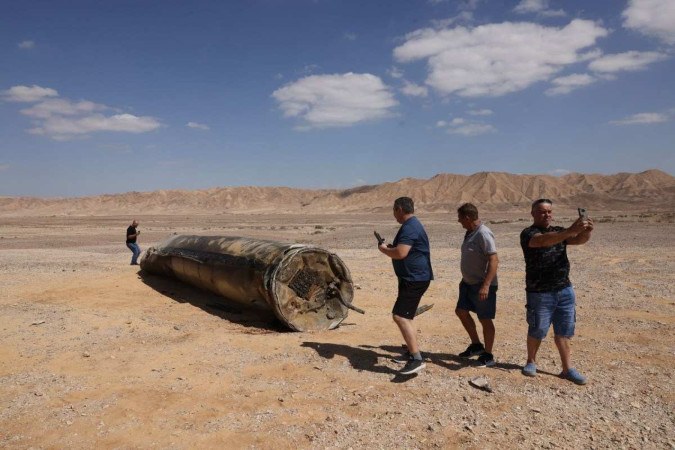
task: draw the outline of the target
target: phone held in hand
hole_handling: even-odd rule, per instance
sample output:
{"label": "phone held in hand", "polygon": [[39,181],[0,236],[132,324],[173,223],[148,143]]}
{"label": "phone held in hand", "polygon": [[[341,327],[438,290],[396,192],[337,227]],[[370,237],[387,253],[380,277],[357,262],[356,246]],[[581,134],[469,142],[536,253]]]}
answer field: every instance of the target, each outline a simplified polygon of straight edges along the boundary
{"label": "phone held in hand", "polygon": [[385,240],[381,236],[377,231],[374,231],[374,235],[377,240],[378,244],[378,246],[384,243]]}
{"label": "phone held in hand", "polygon": [[585,208],[578,208],[578,211],[579,217],[583,219],[584,220],[588,219],[588,217],[587,212]]}

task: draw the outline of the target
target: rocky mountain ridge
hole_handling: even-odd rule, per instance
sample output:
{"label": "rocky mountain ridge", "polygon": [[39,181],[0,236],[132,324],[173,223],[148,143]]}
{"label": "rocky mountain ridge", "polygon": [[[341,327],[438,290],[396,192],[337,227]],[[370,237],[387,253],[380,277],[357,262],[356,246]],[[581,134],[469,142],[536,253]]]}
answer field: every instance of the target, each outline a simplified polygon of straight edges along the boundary
{"label": "rocky mountain ridge", "polygon": [[418,211],[446,211],[466,202],[476,203],[482,209],[500,211],[521,210],[535,199],[544,197],[553,199],[557,204],[571,207],[580,205],[597,210],[675,211],[675,177],[660,170],[654,169],[638,173],[619,173],[610,175],[571,173],[563,176],[541,175],[523,175],[500,172],[481,172],[470,175],[439,174],[429,179],[404,178],[395,182],[361,186],[348,189],[297,189],[285,187],[222,187],[199,190],[161,190],[149,192],[132,192],[72,198],[0,197],[0,215],[11,216],[63,215],[170,214],[263,213],[304,213],[376,212],[388,210],[395,198],[406,195],[414,198]]}

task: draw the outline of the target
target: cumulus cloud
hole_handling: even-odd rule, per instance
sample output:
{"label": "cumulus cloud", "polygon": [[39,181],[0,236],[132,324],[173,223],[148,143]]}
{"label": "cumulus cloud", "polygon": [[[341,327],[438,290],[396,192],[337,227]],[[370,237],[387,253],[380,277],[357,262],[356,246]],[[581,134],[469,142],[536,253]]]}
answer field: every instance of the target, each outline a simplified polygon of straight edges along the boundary
{"label": "cumulus cloud", "polygon": [[14,86],[9,89],[2,92],[2,96],[6,101],[15,102],[35,102],[47,97],[57,97],[59,93],[55,90],[50,88],[45,88],[35,85],[31,86]]}
{"label": "cumulus cloud", "polygon": [[672,0],[629,0],[628,6],[622,13],[624,20],[623,27],[633,29],[646,35],[658,38],[669,44],[675,44],[675,2]]}
{"label": "cumulus cloud", "polygon": [[202,124],[195,122],[189,122],[185,125],[188,127],[194,129],[202,130],[207,131],[205,130],[210,130],[210,128],[208,125]]}
{"label": "cumulus cloud", "polygon": [[394,57],[398,62],[406,63],[418,60],[427,60],[429,73],[425,82],[442,94],[455,94],[466,97],[489,96],[498,96],[522,90],[539,81],[547,80],[567,66],[584,60],[590,56],[583,51],[596,44],[597,39],[607,35],[608,31],[592,21],[576,19],[563,28],[547,27],[532,23],[513,23],[487,24],[472,28],[461,27],[439,30],[426,28],[407,34],[405,43],[394,49]]}
{"label": "cumulus cloud", "polygon": [[476,110],[470,110],[468,113],[473,116],[488,116],[493,114],[493,111],[489,109],[480,109]]}
{"label": "cumulus cloud", "polygon": [[622,71],[636,71],[645,69],[647,65],[669,58],[666,54],[653,51],[642,52],[638,51],[629,51],[621,53],[606,55],[593,60],[589,65],[589,69],[595,72],[608,73],[612,73]]}
{"label": "cumulus cloud", "polygon": [[381,119],[392,115],[391,109],[398,104],[390,90],[379,77],[369,74],[346,73],[342,74],[308,76],[286,85],[272,93],[272,97],[276,99],[285,117],[293,117],[302,120],[304,128],[342,127],[349,126],[366,121]]}
{"label": "cumulus cloud", "polygon": [[30,40],[24,40],[18,44],[18,48],[23,49],[30,49],[34,48],[35,44],[34,41]]}
{"label": "cumulus cloud", "polygon": [[452,121],[448,122],[441,120],[436,123],[436,126],[440,128],[445,128],[448,133],[470,137],[496,132],[496,128],[492,125],[474,121],[467,120],[463,118],[454,118]]}
{"label": "cumulus cloud", "polygon": [[514,9],[514,12],[520,14],[538,14],[547,17],[559,17],[566,16],[566,13],[562,10],[553,10],[549,8],[549,0],[521,0]]}
{"label": "cumulus cloud", "polygon": [[75,101],[59,97],[56,90],[49,88],[43,88],[35,85],[31,87],[25,86],[15,86],[3,92],[3,98],[11,102],[34,103],[33,105],[20,111],[24,115],[33,119],[33,127],[27,131],[32,134],[43,135],[56,140],[66,140],[96,132],[106,131],[117,132],[140,133],[151,131],[160,127],[161,123],[152,117],[144,116],[140,117],[130,114],[115,114],[106,116],[100,112],[113,109],[108,106],[85,100]]}
{"label": "cumulus cloud", "polygon": [[404,84],[400,91],[407,96],[416,97],[427,97],[428,93],[428,88],[408,81],[404,80]]}
{"label": "cumulus cloud", "polygon": [[593,83],[597,81],[596,78],[588,74],[572,74],[570,75],[556,78],[551,81],[553,87],[547,90],[545,93],[550,96],[557,95],[566,94],[576,89]]}
{"label": "cumulus cloud", "polygon": [[612,121],[611,120],[610,124],[615,125],[632,125],[647,124],[662,123],[668,121],[669,119],[668,115],[661,113],[638,113],[620,120]]}

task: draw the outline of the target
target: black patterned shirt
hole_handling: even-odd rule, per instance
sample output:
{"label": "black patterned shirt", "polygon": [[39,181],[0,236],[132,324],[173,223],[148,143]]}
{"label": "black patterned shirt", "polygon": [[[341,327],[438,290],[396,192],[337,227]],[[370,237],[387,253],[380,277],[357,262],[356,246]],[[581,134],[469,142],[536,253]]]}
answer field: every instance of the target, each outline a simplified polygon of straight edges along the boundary
{"label": "black patterned shirt", "polygon": [[526,292],[546,292],[557,291],[570,286],[569,274],[570,266],[566,251],[566,241],[547,247],[529,247],[529,240],[537,234],[565,231],[565,227],[551,226],[547,228],[540,228],[533,225],[521,231],[520,241],[526,264]]}

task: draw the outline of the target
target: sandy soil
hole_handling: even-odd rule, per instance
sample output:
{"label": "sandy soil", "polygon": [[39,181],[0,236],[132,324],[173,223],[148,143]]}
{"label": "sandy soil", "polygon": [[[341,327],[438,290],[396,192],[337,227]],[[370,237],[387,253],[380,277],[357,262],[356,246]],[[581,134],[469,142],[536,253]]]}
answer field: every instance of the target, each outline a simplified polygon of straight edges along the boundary
{"label": "sandy soil", "polygon": [[[675,448],[675,391],[672,378],[675,358],[675,227],[671,216],[625,216],[601,220],[589,245],[568,250],[578,299],[577,335],[572,346],[576,366],[590,378],[583,388],[557,378],[561,366],[550,335],[541,346],[538,378],[529,379],[519,373],[525,357],[524,265],[517,234],[529,223],[527,215],[484,217],[495,233],[501,259],[495,368],[479,368],[456,357],[469,342],[454,313],[459,272],[459,246],[463,232],[450,214],[422,214],[431,239],[436,279],[422,303],[435,303],[434,308],[417,319],[420,342],[428,358],[427,369],[413,378],[400,377],[391,358],[400,352],[402,341],[389,315],[396,290],[390,262],[376,250],[371,230],[375,228],[391,240],[398,226],[389,215],[287,216],[139,217],[142,249],[173,233],[247,236],[316,244],[336,252],[350,268],[357,287],[354,303],[367,311],[365,315],[351,314],[338,330],[313,333],[284,332],[273,318],[222,304],[221,299],[170,280],[141,276],[122,240],[129,217],[0,218],[0,419],[0,448],[504,448]],[[469,386],[469,378],[485,374],[494,390],[491,394]]]}

